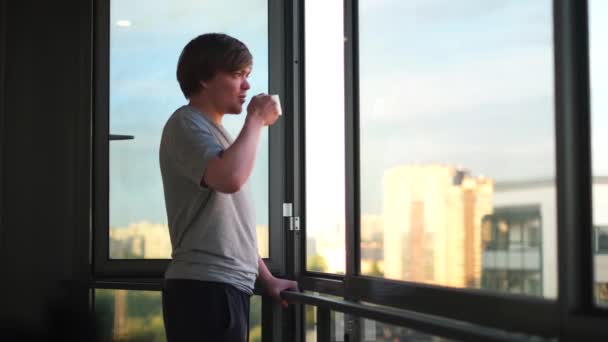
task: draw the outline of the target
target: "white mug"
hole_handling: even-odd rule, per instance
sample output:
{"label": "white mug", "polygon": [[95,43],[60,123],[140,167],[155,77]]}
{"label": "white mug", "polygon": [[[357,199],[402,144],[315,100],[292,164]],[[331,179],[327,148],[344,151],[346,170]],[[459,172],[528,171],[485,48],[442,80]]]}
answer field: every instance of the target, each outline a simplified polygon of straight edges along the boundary
{"label": "white mug", "polygon": [[282,115],[282,110],[279,95],[277,94],[272,94],[274,95],[270,95],[272,99],[275,103],[277,103],[279,109],[278,112],[279,115]]}

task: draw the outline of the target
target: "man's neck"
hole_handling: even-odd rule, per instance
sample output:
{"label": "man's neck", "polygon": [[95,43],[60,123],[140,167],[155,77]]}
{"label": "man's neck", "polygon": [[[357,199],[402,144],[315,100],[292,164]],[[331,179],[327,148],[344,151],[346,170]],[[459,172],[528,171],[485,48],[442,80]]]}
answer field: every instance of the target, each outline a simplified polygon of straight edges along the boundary
{"label": "man's neck", "polygon": [[213,122],[218,125],[221,125],[224,114],[218,111],[212,106],[211,102],[200,99],[191,98],[189,104],[191,106],[199,110],[204,115]]}

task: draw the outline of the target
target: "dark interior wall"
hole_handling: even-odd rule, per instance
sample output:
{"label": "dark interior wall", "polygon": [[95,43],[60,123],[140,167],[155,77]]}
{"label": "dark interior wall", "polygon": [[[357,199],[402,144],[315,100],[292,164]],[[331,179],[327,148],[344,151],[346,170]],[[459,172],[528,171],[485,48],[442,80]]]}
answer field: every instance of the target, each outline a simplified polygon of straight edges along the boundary
{"label": "dark interior wall", "polygon": [[60,316],[52,314],[53,310],[76,313],[86,313],[88,302],[90,197],[91,100],[92,80],[91,68],[92,20],[92,0],[41,1],[37,0],[0,0],[0,12],[0,170],[0,322],[9,327],[21,326],[31,331],[41,331],[50,326],[56,327]]}

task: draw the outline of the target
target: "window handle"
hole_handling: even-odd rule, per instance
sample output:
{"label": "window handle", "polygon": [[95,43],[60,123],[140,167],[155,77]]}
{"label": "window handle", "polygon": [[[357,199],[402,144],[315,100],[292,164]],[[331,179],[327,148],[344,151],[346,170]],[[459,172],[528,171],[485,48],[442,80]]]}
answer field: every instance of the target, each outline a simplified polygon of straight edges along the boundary
{"label": "window handle", "polygon": [[109,139],[110,141],[117,140],[133,140],[134,138],[134,136],[132,135],[123,135],[111,134],[109,135]]}

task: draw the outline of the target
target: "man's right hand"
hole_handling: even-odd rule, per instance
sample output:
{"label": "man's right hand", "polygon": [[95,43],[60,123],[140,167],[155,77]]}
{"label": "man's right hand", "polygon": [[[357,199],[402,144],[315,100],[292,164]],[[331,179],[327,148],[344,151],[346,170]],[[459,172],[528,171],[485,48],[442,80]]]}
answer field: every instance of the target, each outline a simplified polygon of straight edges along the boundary
{"label": "man's right hand", "polygon": [[278,104],[270,97],[272,96],[262,93],[253,97],[247,107],[247,112],[248,118],[253,117],[261,119],[264,125],[265,126],[269,126],[275,123],[279,116],[280,109],[278,108]]}

